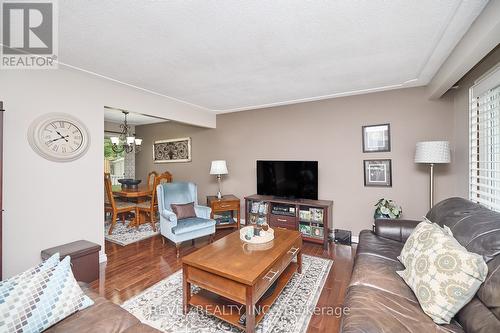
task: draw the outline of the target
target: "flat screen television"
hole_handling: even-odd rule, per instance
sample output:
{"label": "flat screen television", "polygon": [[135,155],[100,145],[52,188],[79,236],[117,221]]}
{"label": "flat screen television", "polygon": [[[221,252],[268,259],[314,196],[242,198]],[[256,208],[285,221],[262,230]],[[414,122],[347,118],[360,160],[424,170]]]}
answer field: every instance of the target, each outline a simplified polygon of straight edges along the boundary
{"label": "flat screen television", "polygon": [[286,198],[295,199],[307,199],[318,200],[318,161],[279,161],[257,160],[257,193],[260,195],[269,195]]}

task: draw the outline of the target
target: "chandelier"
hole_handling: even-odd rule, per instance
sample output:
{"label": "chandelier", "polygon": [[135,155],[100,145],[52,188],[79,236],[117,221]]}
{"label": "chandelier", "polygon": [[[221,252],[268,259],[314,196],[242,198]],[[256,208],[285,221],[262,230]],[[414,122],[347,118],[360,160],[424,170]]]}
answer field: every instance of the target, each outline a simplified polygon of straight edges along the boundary
{"label": "chandelier", "polygon": [[119,136],[110,138],[112,145],[112,150],[116,153],[120,153],[124,151],[127,153],[135,152],[139,152],[141,149],[142,139],[135,137],[131,130],[131,126],[127,122],[127,115],[130,113],[126,111],[121,111],[124,115],[124,123],[120,124],[121,132]]}

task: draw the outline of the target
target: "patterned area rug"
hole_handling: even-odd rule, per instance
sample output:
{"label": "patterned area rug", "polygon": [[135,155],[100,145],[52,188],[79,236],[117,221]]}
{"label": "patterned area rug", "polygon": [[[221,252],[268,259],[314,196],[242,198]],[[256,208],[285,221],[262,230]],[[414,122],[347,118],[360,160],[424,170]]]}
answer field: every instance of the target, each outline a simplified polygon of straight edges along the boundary
{"label": "patterned area rug", "polygon": [[[139,295],[125,302],[122,307],[129,311],[143,322],[164,332],[174,333],[181,332],[185,333],[202,332],[216,333],[221,332],[241,332],[241,330],[214,317],[192,308],[186,317],[182,312],[182,271],[180,270],[149,288]],[[256,332],[262,333],[273,332],[294,333],[305,332],[320,295],[329,272],[333,264],[332,260],[303,255],[303,274],[295,274],[263,319],[256,328]],[[193,292],[198,292],[198,288],[193,286]]]}
{"label": "patterned area rug", "polygon": [[156,223],[156,227],[157,231],[155,233],[153,230],[150,223],[141,224],[139,227],[128,227],[130,221],[127,220],[125,226],[121,221],[117,221],[111,235],[107,235],[111,224],[108,220],[105,223],[105,239],[109,241],[123,246],[146,239],[159,234],[159,222]]}

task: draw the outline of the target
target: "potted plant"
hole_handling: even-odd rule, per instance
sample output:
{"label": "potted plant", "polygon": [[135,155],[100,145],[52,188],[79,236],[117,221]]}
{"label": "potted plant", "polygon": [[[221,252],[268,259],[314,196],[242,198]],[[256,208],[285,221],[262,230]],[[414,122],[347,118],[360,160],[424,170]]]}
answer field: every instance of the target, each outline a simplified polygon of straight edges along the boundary
{"label": "potted plant", "polygon": [[402,213],[402,209],[401,206],[397,205],[393,200],[383,198],[379,200],[375,206],[376,207],[374,215],[375,220],[376,219],[382,218],[389,219],[396,219],[400,217]]}

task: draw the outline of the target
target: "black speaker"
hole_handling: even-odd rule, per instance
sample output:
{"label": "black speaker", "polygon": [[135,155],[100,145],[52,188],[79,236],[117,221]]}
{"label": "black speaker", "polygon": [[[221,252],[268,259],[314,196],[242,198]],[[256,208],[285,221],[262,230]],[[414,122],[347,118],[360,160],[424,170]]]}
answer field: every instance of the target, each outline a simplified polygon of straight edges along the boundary
{"label": "black speaker", "polygon": [[350,245],[351,245],[352,241],[351,242],[352,235],[351,231],[348,230],[334,229],[334,242],[339,244]]}

